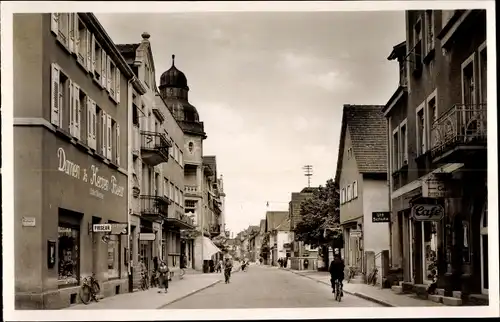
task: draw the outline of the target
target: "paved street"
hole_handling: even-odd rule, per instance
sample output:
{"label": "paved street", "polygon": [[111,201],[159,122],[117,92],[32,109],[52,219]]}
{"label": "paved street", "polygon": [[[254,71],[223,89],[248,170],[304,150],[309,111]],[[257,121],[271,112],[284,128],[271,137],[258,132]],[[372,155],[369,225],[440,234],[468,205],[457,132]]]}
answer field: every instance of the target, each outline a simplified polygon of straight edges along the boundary
{"label": "paved street", "polygon": [[234,273],[229,284],[222,282],[188,297],[163,307],[167,309],[217,309],[258,308],[323,307],[381,307],[381,305],[351,295],[345,294],[341,303],[335,301],[330,287],[307,278],[277,268],[254,265],[249,268],[248,272],[242,272]]}

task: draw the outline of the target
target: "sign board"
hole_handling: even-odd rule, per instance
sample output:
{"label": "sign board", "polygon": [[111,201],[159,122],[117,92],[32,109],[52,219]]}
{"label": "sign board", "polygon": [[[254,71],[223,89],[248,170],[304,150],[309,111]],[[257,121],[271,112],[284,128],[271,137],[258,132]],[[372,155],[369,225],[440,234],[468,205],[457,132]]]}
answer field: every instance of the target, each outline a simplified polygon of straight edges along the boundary
{"label": "sign board", "polygon": [[25,227],[35,227],[36,225],[36,218],[34,217],[22,217],[22,226]]}
{"label": "sign board", "polygon": [[128,223],[112,223],[111,226],[111,232],[109,232],[113,235],[128,235]]}
{"label": "sign board", "polygon": [[139,236],[139,240],[144,241],[154,241],[156,238],[156,234],[152,233],[140,233]]}
{"label": "sign board", "polygon": [[446,185],[444,180],[435,175],[430,175],[427,179],[423,181],[422,188],[422,196],[425,198],[445,198],[448,193]]}
{"label": "sign board", "polygon": [[360,230],[351,230],[350,232],[350,236],[353,237],[361,237],[362,233],[362,231]]}
{"label": "sign board", "polygon": [[389,223],[390,221],[390,212],[372,212],[372,222],[375,223]]}
{"label": "sign board", "polygon": [[92,231],[95,232],[111,232],[112,228],[111,224],[94,224],[93,227]]}
{"label": "sign board", "polygon": [[416,221],[440,221],[444,216],[444,208],[442,205],[430,204],[415,204],[411,210],[413,219]]}

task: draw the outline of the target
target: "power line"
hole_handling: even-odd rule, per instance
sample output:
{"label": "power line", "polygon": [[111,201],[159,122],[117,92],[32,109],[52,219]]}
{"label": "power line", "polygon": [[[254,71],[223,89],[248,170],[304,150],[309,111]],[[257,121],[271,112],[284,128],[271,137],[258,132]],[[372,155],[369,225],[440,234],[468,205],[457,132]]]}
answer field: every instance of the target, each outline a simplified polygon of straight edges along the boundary
{"label": "power line", "polygon": [[313,174],[313,166],[311,165],[306,165],[302,168],[305,172],[305,174],[304,175],[308,177],[308,186],[310,189],[310,185],[311,177]]}

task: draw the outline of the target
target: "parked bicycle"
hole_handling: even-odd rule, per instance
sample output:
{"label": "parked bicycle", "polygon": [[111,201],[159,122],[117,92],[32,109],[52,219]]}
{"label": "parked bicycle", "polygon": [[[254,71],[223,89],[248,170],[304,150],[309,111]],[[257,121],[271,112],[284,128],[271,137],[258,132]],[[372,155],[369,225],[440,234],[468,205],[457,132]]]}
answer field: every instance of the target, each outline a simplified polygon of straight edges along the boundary
{"label": "parked bicycle", "polygon": [[338,278],[335,282],[335,301],[336,299],[339,303],[341,301],[342,295],[342,287],[341,283],[339,279]]}
{"label": "parked bicycle", "polygon": [[141,290],[147,290],[149,287],[149,282],[148,273],[145,271],[144,270],[141,274],[141,282],[140,286]]}
{"label": "parked bicycle", "polygon": [[368,275],[367,280],[367,284],[370,284],[375,285],[377,281],[377,275],[378,271],[377,267],[374,267],[371,273]]}
{"label": "parked bicycle", "polygon": [[100,292],[100,287],[98,282],[95,277],[95,273],[90,276],[86,276],[88,277],[83,278],[82,285],[79,293],[82,303],[87,304],[91,301],[93,300],[98,303],[98,301],[97,297]]}
{"label": "parked bicycle", "polygon": [[350,283],[350,280],[353,279],[358,272],[360,270],[356,267],[352,266],[349,267],[349,272],[346,280],[347,280],[348,283]]}
{"label": "parked bicycle", "polygon": [[157,271],[153,271],[151,275],[151,281],[150,283],[151,287],[158,287],[160,283],[159,280],[159,272]]}

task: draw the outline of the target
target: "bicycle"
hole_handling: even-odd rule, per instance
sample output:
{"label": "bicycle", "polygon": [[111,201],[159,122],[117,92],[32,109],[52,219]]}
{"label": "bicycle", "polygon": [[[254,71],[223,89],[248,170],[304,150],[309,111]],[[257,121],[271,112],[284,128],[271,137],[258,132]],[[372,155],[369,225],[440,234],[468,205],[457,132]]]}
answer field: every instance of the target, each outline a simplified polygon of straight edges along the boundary
{"label": "bicycle", "polygon": [[348,283],[350,283],[350,280],[355,277],[355,276],[358,271],[359,270],[355,267],[351,266],[350,268],[349,266],[349,272],[346,280],[347,280]]}
{"label": "bicycle", "polygon": [[377,267],[374,267],[374,268],[370,274],[368,276],[367,280],[367,284],[370,284],[375,285],[377,280],[377,275],[378,271]]}
{"label": "bicycle", "polygon": [[95,274],[90,275],[92,276],[88,276],[82,279],[82,285],[80,289],[79,295],[82,302],[83,303],[87,305],[90,301],[95,300],[93,301],[98,302],[97,296],[100,292],[100,287],[98,282],[95,278]]}
{"label": "bicycle", "polygon": [[159,272],[155,271],[153,272],[152,272],[150,284],[151,284],[151,287],[158,287],[160,283],[159,278]]}
{"label": "bicycle", "polygon": [[148,275],[147,272],[142,272],[141,275],[141,282],[140,286],[141,290],[147,290],[149,287],[148,279]]}
{"label": "bicycle", "polygon": [[339,279],[338,278],[335,282],[335,300],[338,300],[336,301],[341,302],[342,294],[342,287],[341,283]]}

